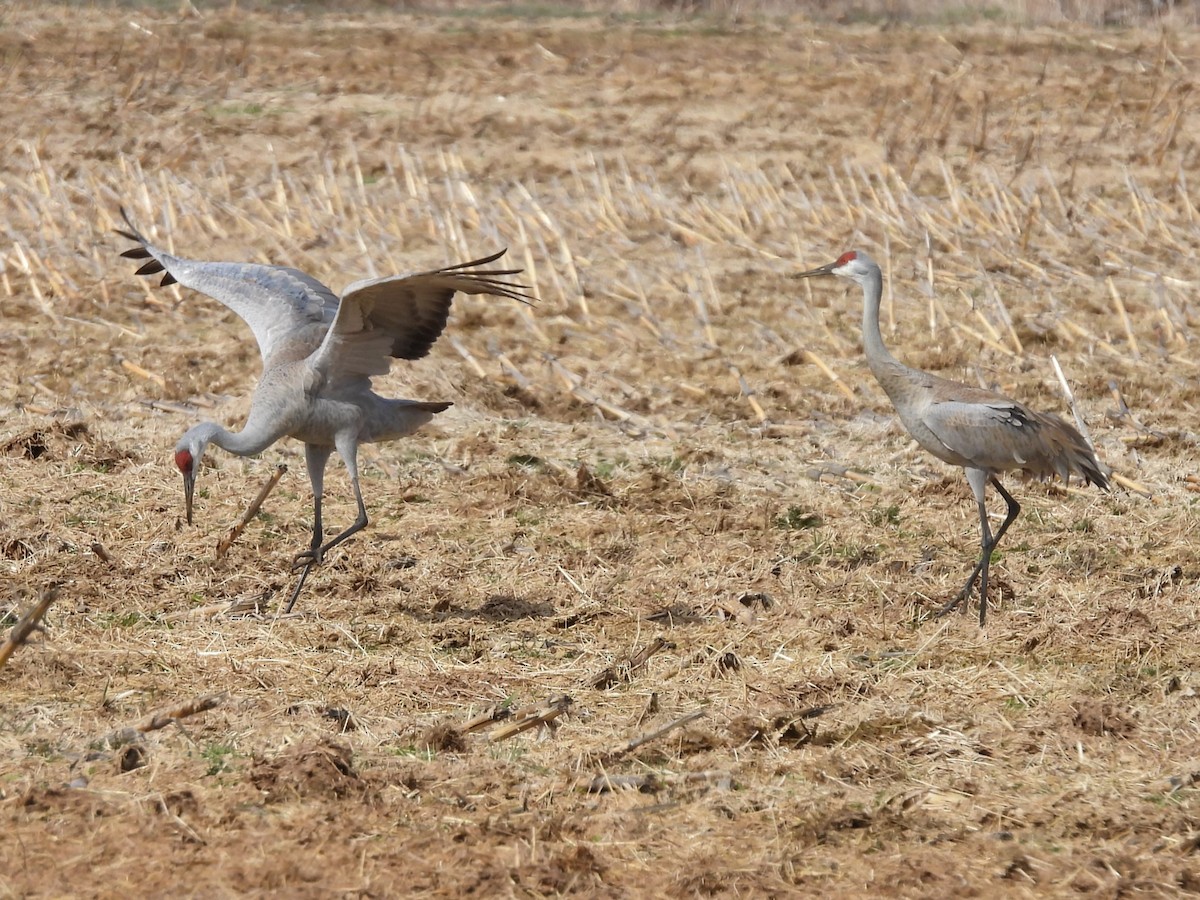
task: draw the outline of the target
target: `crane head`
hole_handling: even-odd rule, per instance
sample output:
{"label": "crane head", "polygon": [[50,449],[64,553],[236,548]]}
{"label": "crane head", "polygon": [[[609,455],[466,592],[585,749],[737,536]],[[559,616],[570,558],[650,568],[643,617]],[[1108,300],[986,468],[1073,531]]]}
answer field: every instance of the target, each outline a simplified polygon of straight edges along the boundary
{"label": "crane head", "polygon": [[196,479],[212,426],[208,423],[203,423],[186,432],[175,446],[174,461],[183,478],[184,486],[186,522],[190,525],[193,520],[193,498]]}
{"label": "crane head", "polygon": [[184,483],[186,521],[190,525],[193,520],[193,500],[195,480],[199,459],[186,447],[176,448],[174,457],[175,463],[182,475]]}
{"label": "crane head", "polygon": [[877,264],[866,254],[860,251],[849,251],[844,253],[835,261],[819,268],[799,273],[795,277],[802,278],[828,274],[847,278],[860,282],[873,270],[878,270]]}
{"label": "crane head", "polygon": [[211,422],[201,422],[191,427],[177,442],[174,452],[174,461],[183,478],[184,484],[186,520],[190,526],[193,518],[193,498],[196,478],[208,443],[224,430],[218,425]]}

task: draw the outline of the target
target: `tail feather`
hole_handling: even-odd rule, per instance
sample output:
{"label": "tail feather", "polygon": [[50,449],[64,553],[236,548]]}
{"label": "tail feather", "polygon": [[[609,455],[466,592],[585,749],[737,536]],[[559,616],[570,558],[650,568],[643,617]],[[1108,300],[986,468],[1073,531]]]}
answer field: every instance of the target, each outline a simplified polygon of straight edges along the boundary
{"label": "tail feather", "polygon": [[1110,489],[1107,467],[1099,461],[1093,448],[1077,429],[1058,416],[1051,414],[1040,414],[1038,418],[1043,427],[1049,450],[1047,471],[1035,474],[1056,474],[1069,484],[1072,475],[1082,479],[1085,485],[1093,484],[1104,490]]}
{"label": "tail feather", "polygon": [[409,408],[436,414],[444,411],[453,405],[453,402],[443,401],[408,401]]}

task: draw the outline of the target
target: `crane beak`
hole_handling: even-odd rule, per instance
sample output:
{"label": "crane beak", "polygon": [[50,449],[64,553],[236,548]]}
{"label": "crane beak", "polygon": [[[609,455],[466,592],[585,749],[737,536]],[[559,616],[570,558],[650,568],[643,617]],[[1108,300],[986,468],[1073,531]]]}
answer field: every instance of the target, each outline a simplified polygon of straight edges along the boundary
{"label": "crane beak", "polygon": [[818,268],[794,274],[795,278],[804,278],[829,274],[833,274],[833,269],[837,266],[836,261]]}
{"label": "crane beak", "polygon": [[183,475],[184,487],[186,520],[188,525],[191,525],[193,521],[193,499],[195,483],[195,477],[193,473],[184,471]]}

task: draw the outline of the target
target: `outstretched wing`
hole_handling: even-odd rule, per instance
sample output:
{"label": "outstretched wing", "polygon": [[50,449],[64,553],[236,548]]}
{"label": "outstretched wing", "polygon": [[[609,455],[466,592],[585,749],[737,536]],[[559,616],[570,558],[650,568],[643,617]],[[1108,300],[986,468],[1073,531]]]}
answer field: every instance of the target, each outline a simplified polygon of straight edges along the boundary
{"label": "outstretched wing", "polygon": [[385,375],[393,358],[416,360],[426,355],[445,327],[455,293],[482,294],[509,298],[527,303],[533,300],[528,286],[504,280],[507,276],[519,274],[523,269],[476,269],[500,258],[507,250],[503,249],[492,256],[432,271],[355,282],[345,290],[332,326],[312,361],[317,370],[336,377]]}
{"label": "outstretched wing", "polygon": [[293,268],[244,263],[203,262],[176,257],[156,246],[139,233],[122,206],[121,213],[129,229],[116,232],[140,245],[121,254],[125,258],[149,260],[135,272],[140,275],[152,275],[163,272],[162,285],[178,283],[216,299],[241,317],[252,330],[265,360],[289,334],[315,324],[328,324],[334,321],[339,301],[329,288],[310,276]]}

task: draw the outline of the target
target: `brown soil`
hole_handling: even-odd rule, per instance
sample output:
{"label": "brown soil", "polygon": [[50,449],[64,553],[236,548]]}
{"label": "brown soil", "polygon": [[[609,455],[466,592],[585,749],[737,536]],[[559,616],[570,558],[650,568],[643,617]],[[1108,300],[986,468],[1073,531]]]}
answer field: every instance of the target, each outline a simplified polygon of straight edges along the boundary
{"label": "brown soil", "polygon": [[[1200,40],[1193,32],[815,27],[802,19],[546,18],[190,11],[8,6],[1,22],[0,380],[0,580],[15,609],[59,583],[45,626],[0,669],[0,893],[9,896],[784,896],[1172,895],[1198,892],[1196,676],[1198,403],[1195,344],[1200,148],[1192,104]],[[247,328],[212,300],[136,277],[113,228],[122,202],[140,225],[185,256],[294,264],[338,288],[360,277],[463,261],[505,245],[541,298],[535,307],[468,297],[429,358],[376,380],[381,393],[455,402],[417,437],[360,454],[372,525],[315,569],[294,617],[277,617],[292,555],[306,545],[312,507],[299,444],[288,440],[250,461],[210,451],[197,493],[197,526],[185,526],[173,441],[200,417],[239,426],[261,363]],[[1061,363],[1101,456],[1126,480],[1111,493],[1007,481],[1025,509],[995,557],[992,619],[931,616],[961,585],[977,551],[977,517],[964,479],[910,442],[859,356],[859,295],[842,284],[789,277],[859,245],[886,266],[885,335],[904,360],[1068,415],[1050,359]],[[292,469],[223,559],[214,548],[280,460]],[[328,474],[327,525],[350,523],[355,509],[340,465]],[[214,709],[151,720],[214,693]]]}

